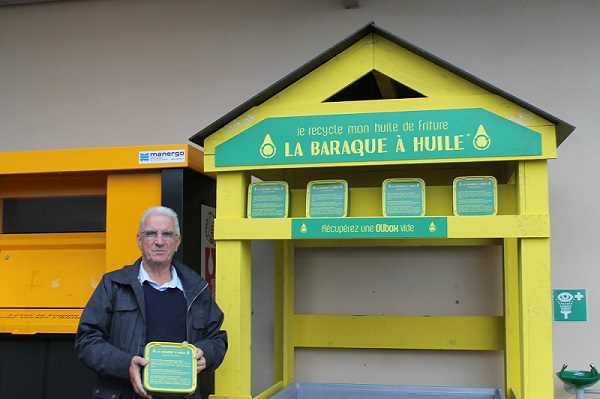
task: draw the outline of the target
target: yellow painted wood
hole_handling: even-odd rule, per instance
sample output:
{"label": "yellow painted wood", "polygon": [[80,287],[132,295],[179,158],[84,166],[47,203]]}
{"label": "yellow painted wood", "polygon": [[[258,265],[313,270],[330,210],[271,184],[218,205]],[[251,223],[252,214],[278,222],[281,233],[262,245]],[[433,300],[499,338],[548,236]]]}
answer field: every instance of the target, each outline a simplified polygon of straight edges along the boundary
{"label": "yellow painted wood", "polygon": [[[550,238],[522,238],[520,242],[520,279],[519,294],[521,302],[520,307],[520,326],[522,353],[520,363],[522,378],[522,399],[553,398],[554,393],[553,384],[552,330],[552,318],[550,258]],[[547,211],[549,206],[548,199],[547,164],[544,160],[534,162],[523,162],[519,164],[519,211],[523,214]]]}
{"label": "yellow painted wood", "polygon": [[228,332],[229,344],[227,355],[216,374],[215,384],[215,392],[218,397],[230,395],[239,395],[243,396],[251,394],[251,254],[251,241],[217,241],[217,263],[216,275],[217,281],[216,300],[226,316],[223,328]]}
{"label": "yellow painted wood", "polygon": [[329,248],[333,247],[340,248],[373,247],[373,246],[382,247],[439,247],[468,246],[472,247],[485,246],[498,246],[502,245],[502,239],[449,239],[442,238],[438,239],[379,239],[375,240],[355,239],[350,239],[338,240],[328,239],[294,240],[295,248],[303,247],[304,248]]}
{"label": "yellow painted wood", "polygon": [[523,354],[521,366],[524,399],[545,398],[553,398],[553,376],[554,378],[552,347],[552,317],[550,260],[549,239],[521,239],[521,289],[520,293],[522,305],[521,314],[521,342],[523,349]]}
{"label": "yellow painted wood", "polygon": [[504,350],[504,322],[502,317],[494,316],[391,316],[369,315],[307,315],[295,314],[295,347],[337,348],[406,349],[470,350]]}
{"label": "yellow painted wood", "polygon": [[[550,228],[548,215],[498,215],[496,216],[477,216],[461,217],[455,216],[447,217],[448,227],[448,238],[461,239],[468,239],[524,237],[549,237]],[[291,227],[292,223],[291,219],[235,219],[231,220],[225,219],[218,219],[215,223],[215,237],[218,233],[219,240],[285,239],[291,239],[292,234]]]}
{"label": "yellow painted wood", "polygon": [[291,239],[291,219],[280,219],[276,220],[272,219],[225,219],[218,217],[215,221],[215,238],[218,240],[241,240],[264,239]]}
{"label": "yellow painted wood", "polygon": [[279,381],[272,386],[268,388],[264,391],[258,395],[254,396],[255,399],[267,399],[274,395],[278,392],[282,390],[285,386],[284,386],[282,381]]}
{"label": "yellow painted wood", "polygon": [[[226,316],[223,328],[228,332],[229,344],[228,353],[215,376],[215,398],[236,397],[251,397],[251,245],[251,241],[223,241],[215,229],[217,265],[216,272],[217,287],[216,299]],[[220,220],[228,220],[245,217],[246,197],[247,188],[250,182],[250,176],[243,172],[223,173],[217,178],[217,203],[215,227]]]}
{"label": "yellow painted wood", "polygon": [[400,47],[381,36],[373,35],[374,45],[374,66],[376,70],[422,94],[427,97],[487,94],[484,89],[457,76],[410,51]]}
{"label": "yellow painted wood", "polygon": [[[247,190],[250,183],[250,176],[245,172],[219,173],[217,184],[217,217],[215,221],[215,229],[217,229],[218,219],[237,219],[246,217],[247,195]],[[215,230],[215,239],[219,239],[217,232]]]}
{"label": "yellow painted wood", "polygon": [[549,237],[550,231],[549,215],[512,215],[453,217],[448,217],[448,236],[451,238],[499,238],[504,237],[508,238],[515,237]]}
{"label": "yellow painted wood", "polygon": [[522,394],[522,364],[521,360],[523,356],[521,341],[520,282],[519,243],[518,239],[504,239],[504,267],[503,271],[504,281],[504,304],[505,334],[506,346],[504,355],[505,359],[505,392],[509,392],[513,391]]}
{"label": "yellow painted wood", "polygon": [[285,293],[284,289],[285,257],[285,245],[289,245],[289,241],[280,240],[275,242],[274,264],[273,307],[273,318],[274,325],[273,329],[274,335],[273,339],[274,359],[274,377],[274,383],[283,381],[284,369],[284,332],[289,331],[284,328],[284,297]]}
{"label": "yellow painted wood", "polygon": [[276,241],[275,248],[274,305],[274,382],[282,382],[285,387],[294,381],[294,342],[293,337],[294,291],[294,242],[290,240]]}
{"label": "yellow painted wood", "polygon": [[[252,399],[252,395],[222,395],[217,393],[213,395],[208,396],[212,399]],[[216,380],[220,379],[219,378],[219,373],[217,372],[215,379]]]}
{"label": "yellow painted wood", "polygon": [[133,263],[141,254],[137,245],[136,236],[139,226],[140,219],[144,211],[151,206],[157,206],[161,204],[161,171],[147,171],[149,172],[119,173],[109,174],[107,181],[106,248],[106,259],[105,272],[118,269],[125,265]]}
{"label": "yellow painted wood", "polygon": [[321,103],[350,84],[373,70],[373,42],[372,35],[368,35],[334,58],[275,95],[264,103],[263,105],[284,104]]}
{"label": "yellow painted wood", "polygon": [[294,246],[292,241],[286,241],[284,248],[283,259],[284,263],[283,284],[283,324],[284,328],[283,343],[283,382],[286,387],[294,381],[295,371],[294,355],[295,341],[294,315],[295,311],[295,289],[294,272],[295,268],[294,255]]}

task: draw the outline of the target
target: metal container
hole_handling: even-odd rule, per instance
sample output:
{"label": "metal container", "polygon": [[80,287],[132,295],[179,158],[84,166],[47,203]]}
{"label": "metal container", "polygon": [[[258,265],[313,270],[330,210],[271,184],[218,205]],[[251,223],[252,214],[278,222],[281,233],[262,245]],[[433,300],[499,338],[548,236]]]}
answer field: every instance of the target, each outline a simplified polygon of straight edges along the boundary
{"label": "metal container", "polygon": [[488,388],[434,387],[430,386],[401,386],[358,384],[328,384],[306,383],[294,383],[271,397],[271,399],[505,399],[503,391],[498,389]]}

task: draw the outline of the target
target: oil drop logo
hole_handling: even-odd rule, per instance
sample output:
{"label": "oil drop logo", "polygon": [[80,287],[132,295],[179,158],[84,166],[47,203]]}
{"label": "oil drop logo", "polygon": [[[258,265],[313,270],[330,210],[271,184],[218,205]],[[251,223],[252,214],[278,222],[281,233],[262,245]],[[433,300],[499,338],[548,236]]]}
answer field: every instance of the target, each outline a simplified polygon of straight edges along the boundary
{"label": "oil drop logo", "polygon": [[276,148],[269,134],[266,134],[266,135],[260,147],[260,153],[263,158],[272,158],[276,153]]}
{"label": "oil drop logo", "polygon": [[491,143],[491,139],[485,130],[483,126],[484,125],[480,125],[476,134],[474,138],[473,139],[473,144],[476,149],[481,151],[486,150],[490,147]]}
{"label": "oil drop logo", "polygon": [[431,222],[430,227],[429,225],[429,230],[432,234],[433,233],[437,230],[437,228],[434,222]]}

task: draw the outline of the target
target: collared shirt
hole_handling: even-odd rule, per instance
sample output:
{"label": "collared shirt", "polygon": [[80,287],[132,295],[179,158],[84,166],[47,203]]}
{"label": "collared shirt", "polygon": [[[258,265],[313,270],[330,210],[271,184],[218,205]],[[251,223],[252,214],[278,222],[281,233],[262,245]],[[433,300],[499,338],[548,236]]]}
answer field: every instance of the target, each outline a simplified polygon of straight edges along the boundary
{"label": "collared shirt", "polygon": [[184,292],[183,286],[181,281],[173,265],[170,266],[172,277],[172,279],[161,286],[158,283],[151,279],[149,275],[143,266],[143,262],[141,262],[138,277],[138,279],[142,285],[146,280],[154,288],[160,291],[164,291],[170,288],[177,288],[183,292]]}

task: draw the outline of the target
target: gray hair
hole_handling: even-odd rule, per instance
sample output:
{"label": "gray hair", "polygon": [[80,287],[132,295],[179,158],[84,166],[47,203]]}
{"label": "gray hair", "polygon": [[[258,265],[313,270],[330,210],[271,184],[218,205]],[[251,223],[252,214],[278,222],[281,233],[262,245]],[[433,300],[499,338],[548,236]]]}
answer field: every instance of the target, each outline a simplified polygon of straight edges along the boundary
{"label": "gray hair", "polygon": [[145,211],[141,218],[139,227],[138,234],[142,232],[146,218],[149,216],[154,215],[165,216],[169,217],[173,220],[176,234],[180,236],[180,228],[177,213],[172,209],[167,207],[161,206],[156,206],[150,208]]}

